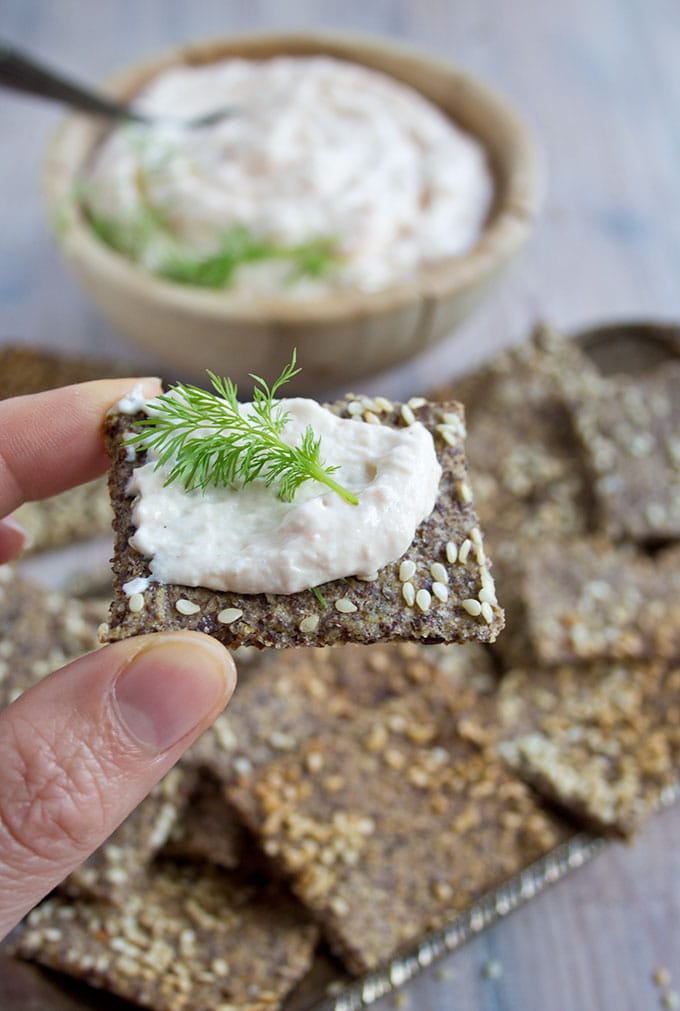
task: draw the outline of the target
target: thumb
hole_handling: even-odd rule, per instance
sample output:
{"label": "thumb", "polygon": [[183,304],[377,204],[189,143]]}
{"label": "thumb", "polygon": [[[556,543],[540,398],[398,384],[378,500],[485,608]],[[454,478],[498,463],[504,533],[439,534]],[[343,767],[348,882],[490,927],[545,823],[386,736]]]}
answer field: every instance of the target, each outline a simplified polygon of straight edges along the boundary
{"label": "thumb", "polygon": [[235,687],[235,671],[229,653],[215,640],[201,633],[177,632],[124,640],[78,659],[37,684],[0,713],[0,938],[35,904],[102,843],[224,707]]}

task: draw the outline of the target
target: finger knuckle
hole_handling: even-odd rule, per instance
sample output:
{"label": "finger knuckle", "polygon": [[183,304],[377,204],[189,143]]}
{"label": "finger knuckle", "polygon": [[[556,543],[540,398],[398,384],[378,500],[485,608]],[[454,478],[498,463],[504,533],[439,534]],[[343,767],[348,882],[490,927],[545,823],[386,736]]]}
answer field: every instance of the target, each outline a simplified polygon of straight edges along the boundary
{"label": "finger knuckle", "polygon": [[21,858],[37,857],[42,860],[58,862],[79,853],[86,855],[101,836],[105,822],[105,803],[101,787],[102,771],[95,750],[85,741],[75,739],[68,729],[46,731],[23,720],[13,725],[11,739],[4,750],[4,789],[0,790],[0,825],[11,839]]}

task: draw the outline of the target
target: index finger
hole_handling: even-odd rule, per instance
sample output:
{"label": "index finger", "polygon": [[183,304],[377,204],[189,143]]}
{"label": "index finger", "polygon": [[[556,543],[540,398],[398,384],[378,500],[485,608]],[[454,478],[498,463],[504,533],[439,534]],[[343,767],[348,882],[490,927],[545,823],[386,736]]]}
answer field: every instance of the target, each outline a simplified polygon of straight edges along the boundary
{"label": "index finger", "polygon": [[156,396],[162,389],[157,378],[130,378],[89,382],[31,395],[0,401],[0,517],[4,517],[24,502],[55,494],[94,478],[106,470],[108,461],[103,439],[102,426],[107,410],[140,383],[145,396]]}

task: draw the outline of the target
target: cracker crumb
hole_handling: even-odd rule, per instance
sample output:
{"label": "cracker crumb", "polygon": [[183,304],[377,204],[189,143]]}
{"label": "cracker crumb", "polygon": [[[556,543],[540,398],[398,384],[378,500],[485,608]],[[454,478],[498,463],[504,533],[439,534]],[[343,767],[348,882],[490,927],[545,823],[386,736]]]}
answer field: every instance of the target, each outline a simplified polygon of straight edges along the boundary
{"label": "cracker crumb", "polygon": [[491,959],[483,965],[482,972],[485,978],[492,980],[500,979],[503,975],[503,966],[499,959]]}
{"label": "cracker crumb", "polygon": [[451,967],[442,966],[438,968],[435,973],[435,978],[440,982],[450,981],[456,978],[457,974],[456,970]]}

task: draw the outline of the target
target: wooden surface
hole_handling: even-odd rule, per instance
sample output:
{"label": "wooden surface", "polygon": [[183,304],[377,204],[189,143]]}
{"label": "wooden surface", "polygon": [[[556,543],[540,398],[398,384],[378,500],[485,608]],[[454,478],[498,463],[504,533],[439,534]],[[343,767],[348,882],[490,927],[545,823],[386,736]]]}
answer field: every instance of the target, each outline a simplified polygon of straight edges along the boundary
{"label": "wooden surface", "polygon": [[[534,126],[548,154],[549,190],[543,220],[525,256],[494,299],[445,344],[404,369],[363,385],[391,396],[417,392],[523,336],[538,314],[570,329],[612,318],[680,319],[680,4],[675,0],[483,0],[231,0],[134,0],[3,0],[0,27],[1,35],[83,78],[97,79],[151,52],[195,38],[254,29],[336,29],[384,34],[455,60],[504,92]],[[680,807],[662,814],[630,849],[619,845],[409,985],[398,1001],[391,997],[374,1006],[381,1011],[398,1005],[418,1011],[636,1011],[662,1006],[651,976],[656,966],[667,965],[680,992]],[[35,101],[2,93],[0,97],[0,342],[11,339],[122,356],[147,365],[87,304],[53,249],[39,197],[40,158],[60,113]],[[489,959],[501,962],[503,976],[491,981],[482,971]]]}

